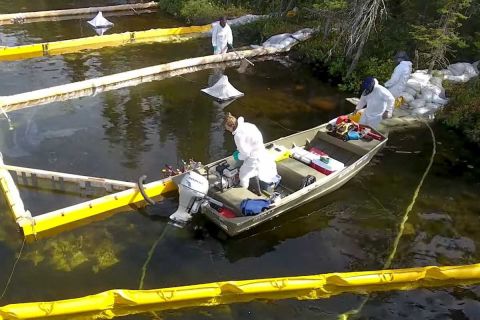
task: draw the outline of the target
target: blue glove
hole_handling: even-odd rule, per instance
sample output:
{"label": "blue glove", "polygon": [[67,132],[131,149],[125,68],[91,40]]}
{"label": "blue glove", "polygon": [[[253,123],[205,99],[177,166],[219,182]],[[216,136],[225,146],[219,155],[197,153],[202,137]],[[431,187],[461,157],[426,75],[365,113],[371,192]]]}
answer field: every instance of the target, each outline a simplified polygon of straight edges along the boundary
{"label": "blue glove", "polygon": [[236,150],[233,154],[233,159],[237,161],[239,161],[239,154],[240,154],[238,150]]}
{"label": "blue glove", "polygon": [[213,46],[213,48],[214,54],[216,51],[217,46]]}

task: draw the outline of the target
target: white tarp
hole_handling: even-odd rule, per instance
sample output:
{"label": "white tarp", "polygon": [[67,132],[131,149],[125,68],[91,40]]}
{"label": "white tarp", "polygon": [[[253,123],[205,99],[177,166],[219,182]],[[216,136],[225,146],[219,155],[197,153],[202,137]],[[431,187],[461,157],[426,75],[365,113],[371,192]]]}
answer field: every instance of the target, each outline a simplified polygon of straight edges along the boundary
{"label": "white tarp", "polygon": [[208,88],[201,89],[201,91],[211,96],[220,101],[226,101],[240,97],[244,95],[243,93],[239,91],[230,84],[226,75],[223,75],[214,85]]}
{"label": "white tarp", "polygon": [[266,47],[281,49],[287,48],[297,43],[305,40],[309,38],[313,34],[314,30],[309,28],[305,28],[296,32],[292,34],[290,33],[286,33],[273,36],[267,40],[261,45],[266,48]]}
{"label": "white tarp", "polygon": [[107,31],[111,28],[109,27],[107,28],[96,28],[94,29],[97,34],[97,35],[101,36]]}
{"label": "white tarp", "polygon": [[[264,19],[269,16],[265,15],[255,15],[249,14],[234,19],[228,20],[227,19],[227,24],[231,26],[231,27],[235,27],[251,23],[261,19]],[[211,23],[213,29],[216,25],[220,24],[218,20]],[[212,31],[209,31],[210,35]]]}
{"label": "white tarp", "polygon": [[104,18],[102,13],[103,12],[99,11],[95,18],[87,22],[95,28],[108,28],[113,26],[113,23]]}

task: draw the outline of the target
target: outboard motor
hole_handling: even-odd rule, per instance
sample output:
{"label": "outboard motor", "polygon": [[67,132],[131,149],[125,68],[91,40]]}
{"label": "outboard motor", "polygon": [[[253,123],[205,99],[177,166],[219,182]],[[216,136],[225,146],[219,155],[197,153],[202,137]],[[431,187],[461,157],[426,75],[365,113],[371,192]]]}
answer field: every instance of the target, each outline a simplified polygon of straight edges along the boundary
{"label": "outboard motor", "polygon": [[170,219],[181,224],[184,224],[192,218],[192,214],[197,213],[199,210],[201,205],[205,202],[207,193],[209,188],[209,182],[205,177],[194,171],[189,171],[184,176],[178,186],[179,194],[179,206],[176,212],[171,215]]}

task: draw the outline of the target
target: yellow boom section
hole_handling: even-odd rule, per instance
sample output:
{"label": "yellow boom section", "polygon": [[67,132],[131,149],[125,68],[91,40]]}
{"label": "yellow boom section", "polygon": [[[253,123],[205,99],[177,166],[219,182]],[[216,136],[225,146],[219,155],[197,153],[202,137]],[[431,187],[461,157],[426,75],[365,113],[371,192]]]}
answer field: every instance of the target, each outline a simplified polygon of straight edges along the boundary
{"label": "yellow boom section", "polygon": [[[132,188],[75,205],[33,217],[31,223],[22,225],[21,226],[24,235],[28,241],[58,233],[85,223],[90,222],[94,219],[99,220],[120,210],[125,210],[129,207],[141,207],[145,205],[145,201],[138,188]],[[145,185],[145,193],[152,199],[168,192],[176,190],[176,184],[170,179],[166,179],[153,182]]]}
{"label": "yellow boom section", "polygon": [[31,58],[46,55],[53,55],[69,53],[87,49],[94,49],[109,46],[114,46],[123,45],[131,43],[156,42],[169,42],[181,39],[179,36],[185,36],[186,39],[197,36],[206,35],[211,29],[211,24],[201,26],[196,26],[171,28],[153,29],[144,31],[128,32],[123,33],[89,37],[67,40],[11,47],[4,47],[0,48],[0,60],[17,60]]}
{"label": "yellow boom section", "polygon": [[421,287],[428,287],[480,283],[480,264],[473,265],[438,267],[434,266],[404,269],[322,274],[309,276],[219,282],[196,285],[149,290],[112,290],[101,293],[80,298],[49,302],[40,302],[12,304],[0,308],[0,319],[77,319],[81,318],[110,319],[114,317],[148,311],[184,308],[185,307],[212,306],[216,305],[251,301],[257,299],[285,299],[289,298],[304,299],[318,299],[349,292],[362,294],[375,291],[409,290]]}

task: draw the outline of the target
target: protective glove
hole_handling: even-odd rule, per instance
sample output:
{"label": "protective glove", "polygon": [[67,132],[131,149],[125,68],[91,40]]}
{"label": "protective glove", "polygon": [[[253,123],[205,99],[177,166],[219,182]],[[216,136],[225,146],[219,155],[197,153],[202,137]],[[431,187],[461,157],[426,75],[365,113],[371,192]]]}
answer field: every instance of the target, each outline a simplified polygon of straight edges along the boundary
{"label": "protective glove", "polygon": [[239,154],[240,154],[238,150],[236,150],[233,154],[233,158],[235,161],[239,161]]}
{"label": "protective glove", "polygon": [[213,48],[214,54],[216,51],[217,46],[213,46]]}
{"label": "protective glove", "polygon": [[227,43],[227,47],[230,51],[231,50],[233,49],[233,45],[229,43]]}

